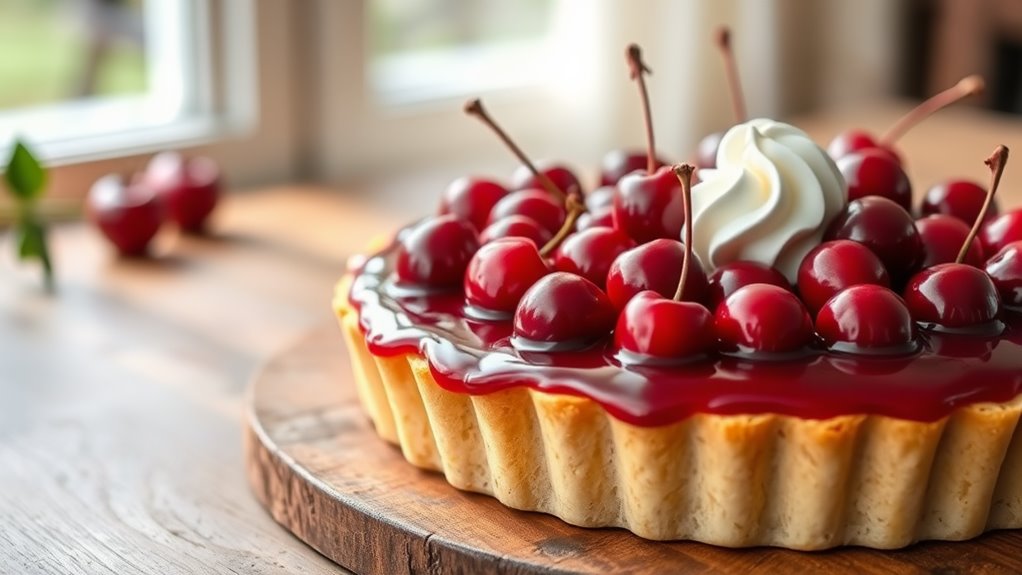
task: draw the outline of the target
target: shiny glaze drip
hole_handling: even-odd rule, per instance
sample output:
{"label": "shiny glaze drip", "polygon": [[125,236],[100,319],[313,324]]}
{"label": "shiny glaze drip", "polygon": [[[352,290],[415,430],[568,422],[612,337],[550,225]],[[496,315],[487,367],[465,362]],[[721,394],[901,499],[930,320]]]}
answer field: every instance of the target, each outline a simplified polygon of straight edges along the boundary
{"label": "shiny glaze drip", "polygon": [[430,293],[399,287],[392,280],[394,245],[360,263],[349,294],[371,353],[384,356],[417,352],[424,355],[438,384],[448,391],[480,395],[518,386],[591,398],[620,420],[644,427],[673,423],[695,413],[732,414],[778,413],[816,420],[846,414],[875,414],[917,421],[936,421],[961,406],[979,402],[1005,402],[1022,392],[1022,314],[1008,312],[1004,318],[1006,329],[999,337],[954,334],[920,333],[918,353],[905,357],[869,357],[819,351],[800,358],[779,362],[753,361],[739,357],[719,356],[675,366],[622,366],[606,342],[583,352],[547,353],[518,352],[510,345],[511,327],[510,321],[482,322],[466,314],[461,292]]}

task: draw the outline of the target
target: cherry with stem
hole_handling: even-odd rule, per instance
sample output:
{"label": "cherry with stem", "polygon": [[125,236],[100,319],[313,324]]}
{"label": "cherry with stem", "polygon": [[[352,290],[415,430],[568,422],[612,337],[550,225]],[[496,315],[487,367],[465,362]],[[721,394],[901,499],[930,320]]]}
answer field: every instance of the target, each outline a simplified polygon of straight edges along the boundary
{"label": "cherry with stem", "polygon": [[931,115],[942,109],[970,96],[981,94],[985,89],[985,83],[982,77],[978,75],[970,75],[959,81],[956,85],[941,92],[921,103],[902,117],[885,132],[879,140],[880,147],[891,148],[893,144],[912,128]]}
{"label": "cherry with stem", "polygon": [[652,73],[651,69],[643,62],[640,47],[635,44],[630,44],[626,50],[626,57],[630,70],[630,78],[636,81],[639,91],[643,111],[647,149],[647,173],[652,174],[656,171],[658,166],[651,112],[648,93],[645,81],[645,75]]}
{"label": "cherry with stem", "polygon": [[1009,154],[1007,147],[1000,145],[995,150],[993,154],[983,162],[991,171],[990,187],[981,208],[960,250],[955,262],[959,264],[964,262],[974,241],[982,226],[990,209],[1001,179]]}

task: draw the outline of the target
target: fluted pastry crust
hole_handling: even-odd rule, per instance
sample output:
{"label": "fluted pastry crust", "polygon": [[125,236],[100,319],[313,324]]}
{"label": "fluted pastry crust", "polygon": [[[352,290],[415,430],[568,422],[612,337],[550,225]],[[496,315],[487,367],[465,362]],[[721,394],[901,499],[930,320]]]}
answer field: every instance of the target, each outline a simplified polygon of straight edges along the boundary
{"label": "fluted pastry crust", "polygon": [[491,495],[511,508],[549,513],[579,527],[622,527],[642,537],[657,540],[685,539],[732,547],[768,545],[812,551],[846,544],[895,549],[923,539],[962,540],[992,529],[1022,528],[1022,432],[1015,431],[1022,409],[1022,396],[1002,404],[984,403],[963,407],[936,422],[920,422],[875,415],[848,415],[819,420],[772,414],[740,415],[699,414],[666,426],[640,427],[615,419],[593,400],[517,387],[481,396],[450,392],[437,385],[424,358],[413,353],[384,357],[369,353],[355,310],[348,304],[348,282],[341,280],[333,301],[352,359],[359,396],[380,437],[399,446],[407,460],[418,467],[442,472],[453,487]]}

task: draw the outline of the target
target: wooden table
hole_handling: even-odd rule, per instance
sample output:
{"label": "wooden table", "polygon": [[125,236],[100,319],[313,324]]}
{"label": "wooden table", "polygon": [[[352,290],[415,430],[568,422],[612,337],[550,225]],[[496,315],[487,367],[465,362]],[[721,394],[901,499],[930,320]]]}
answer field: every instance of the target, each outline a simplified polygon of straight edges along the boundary
{"label": "wooden table", "polygon": [[[261,361],[314,327],[330,320],[329,296],[345,258],[372,237],[433,205],[436,176],[407,200],[408,185],[384,186],[373,199],[311,187],[291,187],[233,195],[225,201],[212,238],[161,237],[155,260],[117,260],[87,224],[60,225],[54,236],[59,293],[44,295],[33,271],[12,261],[10,237],[0,240],[0,480],[0,573],[169,573],[173,572],[334,573],[341,571],[278,527],[250,495],[241,462],[242,398],[246,383]],[[1019,155],[1005,173],[1003,205],[1022,204],[1022,130],[1016,122],[965,111],[946,115],[910,133],[903,146],[918,189],[959,172],[984,180],[982,161],[998,142],[1013,146]],[[801,123],[824,141],[857,115],[840,115]],[[898,108],[859,114],[874,121],[863,127],[881,129]]]}

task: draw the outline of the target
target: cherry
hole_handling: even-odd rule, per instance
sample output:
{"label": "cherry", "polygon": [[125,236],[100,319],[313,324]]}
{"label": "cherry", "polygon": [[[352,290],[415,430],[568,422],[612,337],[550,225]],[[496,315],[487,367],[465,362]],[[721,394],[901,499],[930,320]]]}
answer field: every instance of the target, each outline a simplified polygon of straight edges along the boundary
{"label": "cherry", "polygon": [[519,215],[529,217],[545,229],[552,233],[559,229],[565,220],[566,215],[562,201],[555,198],[543,190],[535,189],[514,191],[497,202],[491,210],[488,223],[491,225],[508,216]]}
{"label": "cherry", "polygon": [[612,208],[600,208],[594,211],[587,212],[580,217],[577,224],[577,230],[580,231],[598,227],[606,227],[610,228],[614,227],[613,212]]}
{"label": "cherry", "polygon": [[[601,166],[600,186],[612,186],[616,184],[626,175],[632,172],[647,169],[647,153],[643,152],[619,150],[613,150],[604,156]],[[667,164],[662,159],[656,158],[655,163],[658,168]]]}
{"label": "cherry", "polygon": [[827,150],[829,155],[836,161],[850,154],[866,150],[875,149],[886,149],[881,147],[871,134],[860,130],[848,130],[837,135],[829,144]]}
{"label": "cherry", "polygon": [[971,230],[962,245],[954,263],[939,264],[923,270],[911,278],[905,290],[905,300],[914,319],[928,329],[957,331],[964,329],[978,333],[998,333],[1003,326],[996,321],[1001,305],[998,290],[990,276],[983,270],[961,263],[965,258],[993,200],[1008,157],[1008,149],[1000,145],[985,162],[991,171],[991,183],[984,203]]}
{"label": "cherry", "polygon": [[201,232],[218,202],[221,185],[221,175],[220,168],[214,160],[206,157],[198,157],[186,158],[175,152],[164,152],[152,157],[144,172],[144,179],[162,198],[167,210],[167,215],[185,232]]}
{"label": "cherry", "polygon": [[[944,263],[954,262],[969,235],[970,228],[960,220],[952,216],[941,214],[935,214],[916,220],[916,226],[923,244],[924,254],[920,267],[925,268]],[[973,238],[963,263],[982,268],[983,262],[983,252],[980,242]]]}
{"label": "cherry", "polygon": [[483,229],[479,237],[480,243],[484,244],[505,237],[522,237],[530,239],[538,246],[543,245],[553,237],[553,233],[529,217],[515,214],[503,217]]}
{"label": "cherry", "polygon": [[126,182],[122,177],[113,173],[97,180],[90,189],[86,201],[86,209],[89,217],[123,256],[139,256],[145,254],[151,241],[157,233],[164,219],[164,206],[160,195],[145,179],[136,175],[130,182]]}
{"label": "cherry", "polygon": [[775,269],[763,263],[751,261],[735,261],[723,265],[715,269],[708,279],[708,301],[710,309],[714,309],[729,296],[741,287],[756,283],[761,283],[774,285],[790,290],[790,285],[785,276]]}
{"label": "cherry", "polygon": [[[691,250],[692,238],[692,224],[690,216],[685,224],[685,241],[686,249],[683,266],[673,299],[665,299],[657,292],[646,290],[631,299],[619,315],[615,331],[615,347],[630,354],[639,354],[639,363],[646,358],[662,359],[667,358],[677,359],[704,354],[713,348],[715,341],[713,329],[713,316],[702,304],[681,300],[693,259]],[[695,168],[687,163],[673,168],[682,188],[686,214],[691,213],[691,178]],[[621,357],[626,362],[637,358]]]}
{"label": "cherry", "polygon": [[867,196],[881,196],[892,200],[910,212],[912,208],[912,189],[908,176],[897,161],[893,160],[889,154],[879,149],[868,149],[849,154],[837,160],[837,166],[848,185],[848,200],[852,201]]}
{"label": "cherry", "polygon": [[905,354],[914,352],[917,348],[914,344],[912,317],[904,301],[896,294],[886,287],[870,284],[852,285],[837,293],[822,306],[816,318],[816,331],[825,345],[832,351],[858,353]]}
{"label": "cherry", "polygon": [[751,284],[738,289],[716,308],[714,325],[722,350],[729,352],[748,353],[785,353],[796,352],[809,344],[813,335],[813,325],[809,314],[802,302],[789,290],[771,284]]}
{"label": "cherry", "polygon": [[502,314],[510,317],[527,289],[550,271],[532,240],[520,237],[507,237],[497,239],[481,246],[469,262],[464,278],[464,293],[472,315],[485,318]]}
{"label": "cherry", "polygon": [[441,215],[446,214],[453,214],[462,219],[471,222],[479,230],[484,230],[489,219],[490,212],[495,204],[501,199],[507,195],[508,191],[500,184],[490,180],[478,178],[461,177],[453,181],[447,188],[442,197],[439,211]]}
{"label": "cherry", "polygon": [[512,344],[516,349],[523,351],[570,351],[588,348],[608,334],[615,325],[616,311],[605,293],[597,286],[583,277],[565,272],[554,272],[541,278],[525,292],[514,313]]}
{"label": "cherry", "polygon": [[[607,276],[607,294],[617,309],[621,310],[633,296],[642,291],[649,290],[655,291],[665,297],[671,297],[678,284],[686,257],[686,248],[680,241],[666,239],[658,239],[638,246],[622,253],[613,262]],[[707,282],[705,273],[698,263],[698,259],[692,256],[694,265],[690,266],[689,273],[682,299],[686,301],[704,302],[707,294]]]}
{"label": "cherry", "polygon": [[[733,114],[736,123],[741,124],[748,120],[744,98],[740,82],[740,77],[731,44],[730,31],[727,27],[720,27],[716,34],[716,43],[724,64],[725,72],[727,79]],[[725,132],[715,132],[704,137],[698,144],[696,162],[699,169],[715,168],[717,151]]]}
{"label": "cherry", "polygon": [[[920,213],[924,215],[937,214],[943,214],[955,217],[962,221],[966,226],[971,225],[976,219],[981,209],[986,196],[986,190],[981,186],[971,181],[957,180],[951,180],[933,186],[929,189],[924,197],[920,207]],[[990,207],[985,221],[989,221],[998,215],[999,210],[995,201]]]}
{"label": "cherry", "polygon": [[1022,210],[1014,210],[1000,216],[984,225],[979,236],[986,254],[993,254],[998,252],[1008,244],[1022,239]]}
{"label": "cherry", "polygon": [[886,268],[890,276],[895,279],[907,276],[923,258],[923,246],[911,215],[902,207],[888,198],[877,196],[868,196],[849,203],[845,210],[837,216],[825,236],[826,240],[846,239],[858,242],[866,246],[877,255]]}
{"label": "cherry", "polygon": [[607,227],[593,227],[569,236],[561,245],[554,258],[553,265],[558,270],[574,273],[588,279],[598,286],[605,286],[610,266],[620,254],[636,246],[632,239],[618,230]]}
{"label": "cherry", "polygon": [[1022,241],[1017,241],[1008,244],[986,262],[985,269],[997,289],[1003,305],[1017,309],[1022,307]]}
{"label": "cherry", "polygon": [[608,208],[612,207],[614,197],[616,193],[616,186],[604,185],[586,194],[584,198],[585,205],[588,211],[597,211],[603,208]]}
{"label": "cherry", "polygon": [[517,190],[533,188],[547,189],[543,179],[550,181],[558,190],[564,193],[569,193],[573,190],[580,193],[582,189],[580,181],[573,171],[566,166],[545,161],[536,162],[538,174],[534,174],[527,165],[520,165],[511,176],[511,188]]}
{"label": "cherry", "polygon": [[442,215],[423,220],[402,237],[395,267],[395,272],[400,283],[431,288],[447,288],[461,285],[468,263],[479,247],[476,230],[472,224],[453,215]]}
{"label": "cherry", "polygon": [[851,286],[862,284],[872,284],[889,288],[890,282],[888,272],[878,257],[864,245],[850,240],[836,240],[821,244],[809,252],[800,264],[797,275],[799,292],[808,309],[814,313],[821,309],[827,301],[840,292]]}

